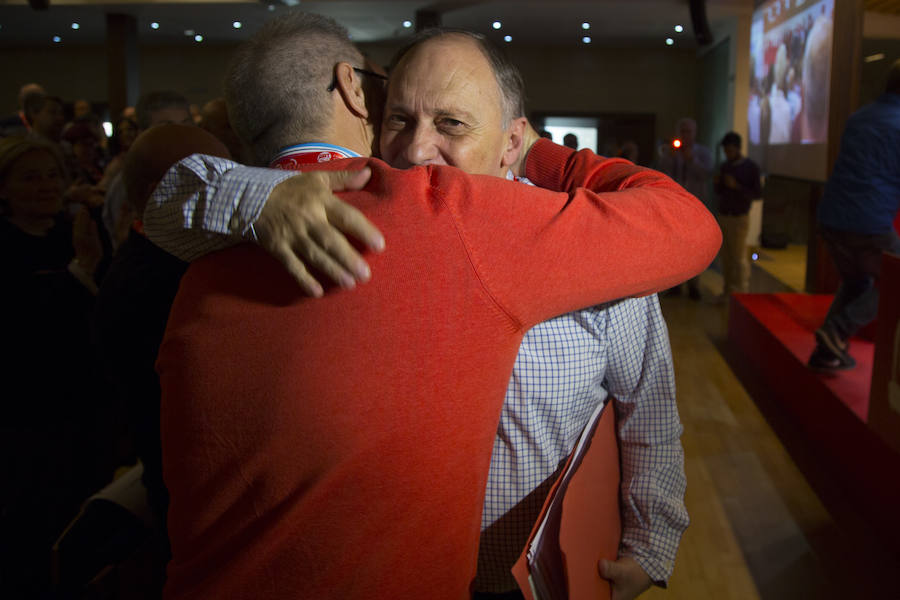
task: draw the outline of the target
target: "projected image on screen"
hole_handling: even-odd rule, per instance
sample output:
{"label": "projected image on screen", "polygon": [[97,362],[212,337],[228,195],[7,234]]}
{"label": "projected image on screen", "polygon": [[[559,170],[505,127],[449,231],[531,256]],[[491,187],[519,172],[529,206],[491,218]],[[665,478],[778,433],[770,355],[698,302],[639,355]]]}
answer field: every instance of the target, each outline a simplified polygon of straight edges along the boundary
{"label": "projected image on screen", "polygon": [[[751,74],[748,119],[749,154],[767,166],[770,172],[780,172],[810,178],[821,178],[819,158],[824,157],[824,146],[828,138],[828,109],[830,89],[834,0],[771,0],[760,5],[754,13],[751,29]],[[784,145],[822,145],[822,149],[789,153],[787,148],[772,149]]]}

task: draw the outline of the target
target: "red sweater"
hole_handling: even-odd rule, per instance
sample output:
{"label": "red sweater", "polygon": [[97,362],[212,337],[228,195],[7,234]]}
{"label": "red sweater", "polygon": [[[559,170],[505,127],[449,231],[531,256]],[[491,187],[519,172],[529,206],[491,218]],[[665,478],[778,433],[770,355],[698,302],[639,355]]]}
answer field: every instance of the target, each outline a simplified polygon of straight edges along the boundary
{"label": "red sweater", "polygon": [[[278,263],[255,246],[245,245],[208,256],[192,265],[181,284],[158,360],[162,386],[162,432],[164,476],[172,497],[168,522],[173,552],[165,598],[466,599],[475,570],[483,495],[500,409],[522,334],[538,322],[575,309],[626,296],[667,288],[705,269],[720,245],[719,228],[702,205],[663,174],[539,141],[529,159],[527,174],[538,186],[574,192],[556,193],[492,177],[470,176],[448,166],[395,171],[376,159],[352,159],[313,166],[322,169],[355,169],[369,163],[374,173],[365,191],[342,194],[384,232],[388,246],[382,254],[366,256],[374,277],[354,291],[333,290],[320,300],[306,298]],[[579,181],[601,191],[626,190],[612,194],[573,191]]]}

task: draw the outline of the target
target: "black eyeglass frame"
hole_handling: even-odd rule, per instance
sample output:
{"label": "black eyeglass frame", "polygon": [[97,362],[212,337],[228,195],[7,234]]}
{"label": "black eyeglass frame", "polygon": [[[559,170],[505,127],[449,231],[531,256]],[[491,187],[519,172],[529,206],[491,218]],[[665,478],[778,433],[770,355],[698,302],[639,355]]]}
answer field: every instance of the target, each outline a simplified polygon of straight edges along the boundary
{"label": "black eyeglass frame", "polygon": [[[388,77],[375,72],[360,68],[353,67],[353,70],[361,74],[365,75],[372,76],[384,82],[388,82]],[[325,90],[332,93],[335,89],[337,84],[336,73],[330,84]]]}

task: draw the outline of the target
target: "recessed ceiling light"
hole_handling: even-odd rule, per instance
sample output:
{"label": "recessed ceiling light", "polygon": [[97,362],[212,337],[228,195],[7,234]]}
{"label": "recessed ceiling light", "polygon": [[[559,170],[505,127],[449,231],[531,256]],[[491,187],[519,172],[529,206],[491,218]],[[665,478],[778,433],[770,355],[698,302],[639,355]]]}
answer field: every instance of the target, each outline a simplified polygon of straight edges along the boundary
{"label": "recessed ceiling light", "polygon": [[512,37],[511,35],[508,35],[504,36],[504,41],[506,42],[510,42],[512,41]]}
{"label": "recessed ceiling light", "polygon": [[234,29],[238,29],[242,28],[242,23],[239,21],[235,21],[232,25]]}
{"label": "recessed ceiling light", "polygon": [[674,44],[674,40],[671,38],[666,38],[665,43],[670,46]]}
{"label": "recessed ceiling light", "polygon": [[885,54],[881,53],[877,53],[865,57],[863,62],[869,63],[879,61],[885,59]]}
{"label": "recessed ceiling light", "polygon": [[150,26],[152,28],[150,29],[158,30],[160,26],[158,22],[151,22]]}
{"label": "recessed ceiling light", "polygon": [[202,42],[204,38],[203,37],[202,35],[198,34],[194,36],[195,43],[196,42]]}
{"label": "recessed ceiling light", "polygon": [[684,32],[683,31],[684,29],[682,25],[679,24],[674,26],[674,30],[678,33]]}
{"label": "recessed ceiling light", "polygon": [[501,29],[502,25],[503,24],[499,21],[494,21],[492,24],[493,29],[497,30]]}
{"label": "recessed ceiling light", "polygon": [[193,36],[195,35],[195,31],[192,29],[186,29],[188,30],[184,30],[184,35],[187,36]]}
{"label": "recessed ceiling light", "polygon": [[62,40],[60,36],[52,36],[54,37],[52,39],[54,43],[60,43]]}
{"label": "recessed ceiling light", "polygon": [[589,30],[591,26],[590,23],[586,22],[583,22],[581,26],[583,30]]}
{"label": "recessed ceiling light", "polygon": [[586,44],[592,43],[591,42],[592,40],[590,36],[585,36],[582,38],[582,42]]}
{"label": "recessed ceiling light", "polygon": [[73,22],[71,25],[71,29],[76,30],[77,30],[80,28],[80,24],[76,22]]}
{"label": "recessed ceiling light", "polygon": [[404,28],[410,28],[414,25],[413,24],[411,21],[407,20],[404,20],[402,24]]}

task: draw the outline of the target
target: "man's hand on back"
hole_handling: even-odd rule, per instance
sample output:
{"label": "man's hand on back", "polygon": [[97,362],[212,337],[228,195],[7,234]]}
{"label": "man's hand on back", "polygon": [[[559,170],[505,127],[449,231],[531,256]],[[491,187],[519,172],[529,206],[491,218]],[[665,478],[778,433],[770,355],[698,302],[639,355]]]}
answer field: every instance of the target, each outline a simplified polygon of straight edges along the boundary
{"label": "man's hand on back", "polygon": [[254,227],[260,245],[279,260],[298,282],[305,293],[315,297],[323,296],[322,284],[308,270],[316,269],[337,284],[349,289],[371,277],[369,266],[348,241],[346,235],[355,238],[371,250],[380,251],[384,249],[384,239],[381,233],[360,211],[336,197],[334,191],[362,189],[371,177],[371,170],[367,168],[357,172],[313,172],[301,173],[282,182],[273,189]]}

